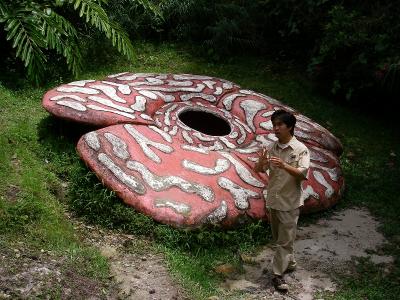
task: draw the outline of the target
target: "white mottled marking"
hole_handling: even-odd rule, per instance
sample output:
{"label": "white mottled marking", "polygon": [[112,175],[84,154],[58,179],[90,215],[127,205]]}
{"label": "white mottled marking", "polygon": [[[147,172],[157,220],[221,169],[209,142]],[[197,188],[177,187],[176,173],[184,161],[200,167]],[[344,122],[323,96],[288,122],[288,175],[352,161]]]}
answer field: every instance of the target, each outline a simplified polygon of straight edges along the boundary
{"label": "white mottled marking", "polygon": [[116,156],[124,160],[128,159],[130,156],[128,150],[127,152],[128,147],[126,143],[120,138],[113,134],[108,132],[104,134],[105,138],[111,143],[113,147],[113,151]]}
{"label": "white mottled marking", "polygon": [[203,81],[203,82],[209,89],[213,89],[213,87],[216,83],[215,81],[207,80]]}
{"label": "white mottled marking", "polygon": [[171,86],[192,86],[193,84],[193,82],[191,81],[182,81],[168,80],[168,83],[167,84]]}
{"label": "white mottled marking", "polygon": [[112,172],[115,177],[120,181],[125,184],[137,193],[142,195],[145,194],[146,189],[144,185],[136,178],[127,174],[107,156],[107,155],[103,153],[99,153],[98,155],[98,159],[108,170]]}
{"label": "white mottled marking", "polygon": [[199,145],[200,148],[210,151],[214,151],[223,150],[224,148],[224,146],[218,141],[216,141],[212,146],[208,146],[208,147],[201,145]]}
{"label": "white mottled marking", "polygon": [[138,111],[145,111],[147,101],[145,97],[139,95],[135,97],[135,104],[133,104],[130,106],[133,110]]}
{"label": "white mottled marking", "polygon": [[177,125],[173,126],[173,127],[169,132],[169,134],[175,136],[176,135],[178,130],[178,126]]}
{"label": "white mottled marking", "polygon": [[335,167],[334,168],[330,168],[324,167],[318,164],[312,162],[310,163],[310,167],[311,167],[322,170],[327,172],[331,179],[332,180],[337,182],[340,176],[341,176],[341,172]]}
{"label": "white mottled marking", "polygon": [[311,197],[316,198],[314,199],[318,199],[320,198],[318,194],[313,190],[312,186],[308,185],[306,189],[304,191],[302,188],[301,199],[303,202]]}
{"label": "white mottled marking", "polygon": [[76,87],[71,87],[61,86],[63,87],[58,87],[56,90],[60,92],[75,93],[79,93],[91,95],[98,94],[101,92],[97,90],[92,88]]}
{"label": "white mottled marking", "polygon": [[328,199],[329,198],[334,194],[334,191],[332,187],[326,180],[321,172],[317,171],[313,171],[314,178],[318,181],[317,182],[324,186],[326,188],[325,195]]}
{"label": "white mottled marking", "polygon": [[247,157],[248,160],[252,162],[258,162],[259,159],[256,157]]}
{"label": "white mottled marking", "polygon": [[237,173],[242,180],[248,184],[249,184],[256,187],[264,187],[264,184],[258,180],[254,177],[252,175],[249,170],[245,167],[231,155],[228,153],[223,151],[219,151],[218,153],[227,159],[233,164],[235,168]]}
{"label": "white mottled marking", "polygon": [[57,95],[59,96],[55,96],[49,99],[52,101],[56,101],[62,99],[71,99],[81,102],[87,102],[87,100],[79,96],[75,95]]}
{"label": "white mottled marking", "polygon": [[259,126],[267,130],[273,130],[273,125],[271,119],[270,121],[264,122],[262,122],[258,125],[261,125]]}
{"label": "white mottled marking", "polygon": [[88,109],[85,106],[78,102],[65,100],[60,100],[56,102],[59,105],[65,106],[78,111],[85,111]]}
{"label": "white mottled marking", "polygon": [[[197,84],[197,86],[195,87],[151,87],[151,90],[154,91],[174,92],[201,92],[204,88],[205,86],[202,84]],[[137,90],[145,89],[149,89],[146,87],[136,87]],[[163,96],[166,97],[166,95]],[[133,84],[128,84],[131,85]],[[168,100],[171,101],[173,100]]]}
{"label": "white mottled marking", "polygon": [[233,84],[230,82],[224,82],[222,86],[224,90],[225,89],[232,89],[233,88]]}
{"label": "white mottled marking", "polygon": [[262,116],[267,118],[268,117],[269,117],[275,112],[273,111],[268,111],[264,113],[263,112]]}
{"label": "white mottled marking", "polygon": [[183,144],[182,143],[181,148],[188,151],[200,152],[199,153],[207,154],[210,152],[205,149],[204,149],[197,147],[189,145]]}
{"label": "white mottled marking", "polygon": [[243,126],[244,129],[249,133],[253,133],[253,132],[247,124],[243,123],[240,119],[236,118],[235,118],[234,122],[235,122],[239,125]]}
{"label": "white mottled marking", "polygon": [[249,208],[249,204],[248,199],[251,198],[260,198],[260,194],[251,190],[246,189],[237,184],[233,182],[229,179],[224,177],[220,177],[218,180],[218,185],[224,189],[229,191],[231,194],[234,200],[236,207],[243,210]]}
{"label": "white mottled marking", "polygon": [[76,86],[80,86],[83,87],[88,83],[95,82],[95,80],[79,80],[81,81],[76,81],[68,83],[68,85]]}
{"label": "white mottled marking", "polygon": [[237,141],[237,142],[239,145],[243,143],[245,140],[247,136],[246,132],[245,131],[239,122],[235,122],[235,119],[233,123],[236,124],[236,125],[239,129],[241,136]]}
{"label": "white mottled marking", "polygon": [[203,166],[195,162],[193,162],[189,160],[184,159],[182,162],[183,167],[194,172],[206,175],[213,175],[220,174],[224,172],[228,169],[230,165],[228,160],[224,159],[217,159],[215,167],[211,168]]}
{"label": "white mottled marking", "polygon": [[113,100],[117,102],[124,103],[126,103],[126,101],[117,95],[117,93],[114,87],[106,85],[102,85],[96,84],[98,85],[92,84],[94,85],[88,85],[92,88],[97,89],[101,91],[107,96]]}
{"label": "white mottled marking", "polygon": [[230,95],[223,99],[223,101],[222,101],[225,108],[225,109],[230,110],[232,109],[232,104],[235,99],[239,97],[243,97],[245,95],[240,94],[236,94],[238,93]]}
{"label": "white mottled marking", "polygon": [[144,119],[145,120],[153,121],[153,118],[146,114],[142,113],[141,115],[140,113],[140,117]]}
{"label": "white mottled marking", "polygon": [[167,74],[161,74],[157,76],[154,78],[165,80],[169,77],[168,76]]}
{"label": "white mottled marking", "polygon": [[199,132],[195,131],[193,134],[193,136],[197,137],[200,141],[210,142],[215,140],[215,137],[205,136]]}
{"label": "white mottled marking", "polygon": [[165,153],[170,153],[174,150],[170,146],[163,144],[155,142],[144,136],[139,132],[131,125],[127,124],[123,126],[128,132],[136,141],[140,146],[145,155],[152,160],[158,163],[162,163],[160,157],[156,155],[154,151],[149,148],[149,145]]}
{"label": "white mottled marking", "polygon": [[206,217],[206,222],[212,224],[216,224],[220,222],[227,217],[227,205],[225,201],[221,201],[221,205],[210,214]]}
{"label": "white mottled marking", "polygon": [[180,96],[180,99],[183,101],[187,101],[192,99],[193,98],[200,98],[210,102],[215,102],[216,100],[216,98],[212,95],[201,93],[191,93],[189,94],[185,94]]}
{"label": "white mottled marking", "polygon": [[266,108],[266,105],[262,103],[252,100],[245,100],[240,103],[240,107],[244,110],[246,118],[246,121],[250,128],[255,132],[256,129],[254,123],[254,118],[257,113],[261,110]]}
{"label": "white mottled marking", "polygon": [[100,141],[97,133],[93,131],[94,132],[90,132],[84,135],[84,138],[88,146],[94,150],[97,151],[100,149]]}
{"label": "white mottled marking", "polygon": [[131,86],[137,87],[138,86],[143,86],[143,85],[147,86],[151,85],[150,86],[160,85],[164,84],[164,81],[156,78],[145,78],[146,81],[140,81],[128,83]]}
{"label": "white mottled marking", "polygon": [[180,202],[174,201],[167,199],[163,199],[159,198],[154,201],[154,203],[155,207],[159,208],[162,207],[166,207],[171,208],[177,212],[178,213],[183,215],[187,215],[190,213],[191,209],[191,207],[190,206]]}
{"label": "white mottled marking", "polygon": [[140,94],[153,100],[156,100],[157,99],[157,95],[154,93],[150,91],[144,90],[140,90],[139,92]]}
{"label": "white mottled marking", "polygon": [[221,95],[223,91],[224,90],[220,87],[216,87],[216,89],[214,93],[214,95]]}
{"label": "white mottled marking", "polygon": [[[164,140],[170,143],[172,143],[172,139],[170,135],[166,132],[162,131],[162,130],[155,126],[148,126],[148,128],[149,128],[156,132],[163,137]],[[167,130],[168,132],[168,127]]]}
{"label": "white mottled marking", "polygon": [[125,84],[121,84],[108,81],[102,81],[102,83],[114,86],[116,86],[121,93],[125,95],[129,95],[131,92],[131,90],[129,86]]}
{"label": "white mottled marking", "polygon": [[187,74],[174,74],[173,77],[176,80],[208,80],[212,79],[212,77],[206,76],[195,75]]}
{"label": "white mottled marking", "polygon": [[248,147],[244,148],[237,148],[236,151],[243,154],[249,154],[258,152],[261,149],[258,147]]}
{"label": "white mottled marking", "polygon": [[158,117],[157,119],[156,117],[155,122],[157,126],[157,127],[161,128],[163,124],[161,122]]}
{"label": "white mottled marking", "polygon": [[227,136],[230,138],[234,139],[238,137],[238,132],[236,131],[231,131],[231,133]]}
{"label": "white mottled marking", "polygon": [[182,133],[183,138],[190,144],[193,144],[194,142],[192,138],[191,138],[186,130],[183,130]]}
{"label": "white mottled marking", "polygon": [[187,181],[187,180],[177,176],[159,176],[150,172],[146,166],[141,163],[137,161],[128,161],[127,166],[129,169],[137,171],[141,174],[143,179],[152,189],[156,191],[160,191],[167,190],[173,187],[177,187],[183,191],[187,193],[192,193],[196,194],[201,197],[208,202],[213,202],[214,198],[214,192],[210,187],[194,182]]}
{"label": "white mottled marking", "polygon": [[169,126],[171,125],[170,120],[170,115],[172,111],[176,109],[178,105],[176,104],[174,104],[170,106],[165,112],[164,123]]}
{"label": "white mottled marking", "polygon": [[137,118],[133,115],[129,113],[119,111],[115,110],[108,109],[95,105],[89,104],[87,107],[94,110],[108,112],[116,114],[121,115],[130,119],[135,119]]}
{"label": "white mottled marking", "polygon": [[131,109],[130,108],[119,105],[108,99],[103,98],[98,96],[89,96],[88,99],[96,102],[109,107],[117,109],[121,111],[129,113],[133,113],[135,111]]}
{"label": "white mottled marking", "polygon": [[229,141],[229,140],[224,137],[219,137],[219,140],[223,142],[227,147],[231,149],[235,149],[236,147],[236,145],[235,145]]}
{"label": "white mottled marking", "polygon": [[106,77],[110,78],[113,78],[121,76],[126,74],[129,72],[123,72],[115,74],[113,74]]}
{"label": "white mottled marking", "polygon": [[268,140],[265,136],[261,135],[257,135],[256,137],[256,141],[260,142],[262,146],[269,148],[271,144],[272,144],[274,140],[270,140],[274,137],[276,142],[277,139],[274,134],[271,134],[271,138],[269,135],[268,138],[269,138]]}
{"label": "white mottled marking", "polygon": [[321,155],[321,154],[315,151],[310,151],[310,159],[316,161],[323,163],[327,163],[329,161]]}

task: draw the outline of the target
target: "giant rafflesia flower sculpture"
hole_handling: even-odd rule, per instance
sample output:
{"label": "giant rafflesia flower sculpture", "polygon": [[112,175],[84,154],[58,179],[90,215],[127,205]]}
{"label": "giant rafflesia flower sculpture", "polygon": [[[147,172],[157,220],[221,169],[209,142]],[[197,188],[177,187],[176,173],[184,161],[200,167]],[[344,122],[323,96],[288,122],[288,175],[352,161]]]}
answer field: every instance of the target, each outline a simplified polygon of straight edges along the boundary
{"label": "giant rafflesia flower sculpture", "polygon": [[194,228],[209,224],[218,224],[228,227],[248,219],[266,218],[263,191],[268,181],[268,176],[253,171],[260,147],[269,145],[276,139],[272,131],[271,115],[276,110],[282,108],[293,112],[297,118],[295,136],[307,145],[311,153],[311,167],[308,180],[302,183],[305,204],[302,213],[327,209],[338,201],[345,186],[338,158],[342,151],[341,142],[327,130],[306,117],[270,97],[242,88],[231,82],[213,77],[184,74],[144,74],[122,73],[109,76],[104,80],[86,80],[67,83],[47,92],[43,99],[43,107],[56,117],[97,126],[101,129],[87,133],[79,140],[77,148],[81,157],[107,187],[115,191],[124,202],[157,221],[177,227]]}

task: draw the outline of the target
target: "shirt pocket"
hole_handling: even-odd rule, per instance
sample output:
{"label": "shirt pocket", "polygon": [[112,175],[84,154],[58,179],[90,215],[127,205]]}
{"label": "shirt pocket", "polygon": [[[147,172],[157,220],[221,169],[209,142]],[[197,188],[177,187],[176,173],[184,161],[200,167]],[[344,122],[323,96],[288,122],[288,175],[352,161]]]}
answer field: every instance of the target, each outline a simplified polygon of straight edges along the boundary
{"label": "shirt pocket", "polygon": [[295,167],[299,166],[298,165],[299,158],[299,154],[294,152],[293,152],[289,154],[287,159],[287,163],[292,166]]}

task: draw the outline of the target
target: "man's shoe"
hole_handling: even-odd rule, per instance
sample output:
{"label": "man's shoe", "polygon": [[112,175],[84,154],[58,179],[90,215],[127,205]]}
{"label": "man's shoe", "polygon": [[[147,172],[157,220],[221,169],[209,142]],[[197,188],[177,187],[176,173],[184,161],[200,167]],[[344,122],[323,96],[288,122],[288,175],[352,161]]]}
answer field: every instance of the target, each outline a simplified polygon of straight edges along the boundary
{"label": "man's shoe", "polygon": [[272,279],[275,289],[276,289],[283,292],[287,292],[289,289],[289,287],[285,280],[281,277],[280,276],[276,276]]}
{"label": "man's shoe", "polygon": [[292,266],[288,266],[288,267],[285,272],[285,273],[289,273],[293,272],[297,269],[297,265],[290,265]]}

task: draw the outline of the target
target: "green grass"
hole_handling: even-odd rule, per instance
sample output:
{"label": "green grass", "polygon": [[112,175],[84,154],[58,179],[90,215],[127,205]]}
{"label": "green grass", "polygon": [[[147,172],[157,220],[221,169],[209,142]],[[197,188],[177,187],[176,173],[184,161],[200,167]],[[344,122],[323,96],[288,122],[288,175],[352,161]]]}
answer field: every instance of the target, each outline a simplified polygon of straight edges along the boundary
{"label": "green grass", "polygon": [[[55,78],[44,88],[33,88],[28,85],[12,89],[0,84],[0,196],[0,224],[2,241],[6,244],[16,239],[25,241],[33,248],[44,248],[70,254],[70,263],[77,265],[87,258],[84,270],[86,275],[103,280],[107,275],[107,265],[98,253],[80,244],[79,239],[64,213],[67,209],[88,222],[111,228],[121,229],[137,236],[151,238],[155,249],[164,253],[172,272],[180,281],[194,299],[203,299],[219,293],[218,284],[221,279],[212,269],[219,263],[229,263],[239,266],[239,252],[252,252],[269,241],[269,226],[260,222],[244,226],[235,230],[224,231],[219,229],[188,232],[176,230],[164,225],[158,224],[121,203],[114,193],[104,188],[97,179],[78,158],[75,148],[78,138],[89,129],[52,118],[41,108],[40,100],[45,90],[72,79],[67,76]],[[395,299],[400,292],[400,269],[399,262],[400,222],[398,216],[400,209],[400,175],[399,160],[400,152],[399,127],[395,121],[376,117],[336,104],[316,93],[301,73],[287,65],[260,58],[238,58],[224,64],[211,63],[194,56],[174,45],[137,44],[138,56],[134,63],[112,58],[112,54],[105,58],[106,64],[99,60],[82,75],[81,79],[98,78],[122,71],[207,74],[231,80],[247,88],[272,96],[293,107],[332,131],[342,141],[345,151],[341,159],[346,181],[346,192],[336,210],[352,206],[366,206],[381,222],[381,230],[392,244],[385,248],[385,253],[396,258],[394,270],[385,275],[380,267],[361,260],[358,273],[350,277],[341,277],[339,290],[332,299]],[[302,222],[310,222],[322,213],[303,218]],[[347,156],[350,152],[354,153],[354,159]]]}

